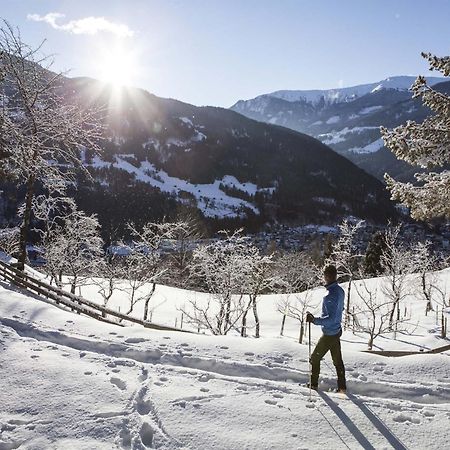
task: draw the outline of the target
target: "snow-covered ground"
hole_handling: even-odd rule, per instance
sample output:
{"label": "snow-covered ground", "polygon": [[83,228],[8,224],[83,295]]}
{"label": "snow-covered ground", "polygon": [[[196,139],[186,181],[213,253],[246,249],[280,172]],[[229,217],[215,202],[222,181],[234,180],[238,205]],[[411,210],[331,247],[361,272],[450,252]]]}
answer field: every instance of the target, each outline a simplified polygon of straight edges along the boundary
{"label": "snow-covered ground", "polygon": [[[0,280],[0,377],[2,384],[0,399],[0,449],[143,449],[147,448],[212,449],[341,449],[352,448],[441,449],[447,447],[447,429],[450,419],[450,353],[405,356],[400,358],[389,358],[361,352],[366,346],[367,336],[346,332],[343,337],[343,352],[347,370],[349,397],[327,392],[335,383],[334,369],[328,354],[322,363],[321,394],[313,393],[313,402],[308,403],[309,391],[298,384],[308,381],[308,346],[297,344],[298,324],[288,318],[284,337],[279,336],[281,317],[276,311],[277,296],[266,296],[260,301],[261,339],[157,331],[136,327],[117,327],[75,314],[29,295]],[[377,348],[400,349],[434,348],[450,342],[439,339],[434,314],[424,315],[424,302],[410,295],[405,302],[414,326],[395,341],[390,337],[375,340]],[[181,314],[177,309],[192,296],[200,297],[206,295],[158,285],[153,304],[163,303],[154,311],[153,321],[174,325],[174,317]],[[93,287],[85,287],[82,294],[94,300],[98,298]],[[110,306],[126,308],[123,297],[116,296]],[[319,303],[326,290],[319,288],[314,292],[314,302]],[[442,283],[450,280],[450,269],[440,273]],[[319,328],[314,326],[313,343],[321,336]],[[379,278],[368,283],[382,283]]]}

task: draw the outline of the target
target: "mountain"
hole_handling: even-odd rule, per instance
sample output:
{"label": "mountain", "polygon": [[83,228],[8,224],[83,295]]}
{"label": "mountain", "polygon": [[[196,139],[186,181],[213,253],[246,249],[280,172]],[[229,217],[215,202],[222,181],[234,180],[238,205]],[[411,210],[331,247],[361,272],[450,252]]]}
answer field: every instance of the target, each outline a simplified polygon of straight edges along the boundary
{"label": "mountain", "polygon": [[[202,216],[213,230],[230,226],[245,226],[249,229],[259,229],[264,223],[275,222],[299,225],[311,223],[333,224],[345,217],[353,216],[380,223],[397,214],[382,183],[314,138],[287,128],[255,121],[228,109],[212,107],[198,107],[175,100],[160,98],[141,89],[131,88],[119,89],[89,78],[65,78],[62,97],[77,101],[85,105],[108,105],[105,114],[105,139],[102,143],[103,152],[100,156],[85,148],[81,153],[82,161],[92,174],[95,183],[90,183],[81,175],[71,192],[84,211],[97,213],[106,233],[121,235],[128,221],[159,220],[163,217],[173,218],[177,211],[188,209]],[[17,191],[17,187],[10,185],[5,194]]]}
{"label": "mountain", "polygon": [[[400,179],[409,180],[416,169],[396,160],[389,150],[384,147],[379,130],[381,125],[391,128],[410,120],[422,121],[430,112],[417,99],[413,100],[409,89],[416,77],[399,76],[373,83],[346,88],[325,90],[305,91],[278,91],[245,101],[240,99],[231,109],[253,119],[283,126],[308,134],[315,137],[371,174],[381,179],[386,171]],[[450,90],[450,82],[445,82],[445,78],[427,78],[429,84],[446,91]]]}

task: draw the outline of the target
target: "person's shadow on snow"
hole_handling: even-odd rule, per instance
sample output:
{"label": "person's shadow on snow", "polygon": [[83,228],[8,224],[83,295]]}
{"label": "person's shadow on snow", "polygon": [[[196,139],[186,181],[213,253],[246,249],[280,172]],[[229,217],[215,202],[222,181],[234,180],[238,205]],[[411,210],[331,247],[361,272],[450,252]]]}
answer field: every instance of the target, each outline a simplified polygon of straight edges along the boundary
{"label": "person's shadow on snow", "polygon": [[[375,427],[385,438],[395,450],[408,450],[407,448],[383,422],[366,406],[362,400],[351,394],[347,394],[347,396],[363,413]],[[364,449],[375,450],[375,448],[368,440],[352,420],[338,405],[338,404],[323,391],[317,392],[330,408],[339,418],[358,442]],[[338,432],[334,430],[342,440]]]}

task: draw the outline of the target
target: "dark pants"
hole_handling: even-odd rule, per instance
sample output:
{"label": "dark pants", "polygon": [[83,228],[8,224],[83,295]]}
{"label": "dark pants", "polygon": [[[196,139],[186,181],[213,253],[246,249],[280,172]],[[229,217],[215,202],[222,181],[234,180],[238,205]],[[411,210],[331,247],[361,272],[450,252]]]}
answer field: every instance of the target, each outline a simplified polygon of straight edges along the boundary
{"label": "dark pants", "polygon": [[342,334],[342,330],[338,334],[329,336],[327,335],[322,335],[317,344],[311,356],[311,363],[312,367],[311,382],[311,386],[317,386],[320,370],[320,361],[328,351],[330,351],[334,365],[336,369],[338,389],[346,389],[345,370],[344,364],[342,358],[340,338]]}

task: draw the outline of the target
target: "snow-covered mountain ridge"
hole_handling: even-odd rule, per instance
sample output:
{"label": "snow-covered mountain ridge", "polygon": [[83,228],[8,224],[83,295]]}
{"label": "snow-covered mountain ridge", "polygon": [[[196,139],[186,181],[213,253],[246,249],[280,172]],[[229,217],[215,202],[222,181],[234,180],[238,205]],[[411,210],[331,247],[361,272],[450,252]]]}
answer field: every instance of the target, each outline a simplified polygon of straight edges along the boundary
{"label": "snow-covered mountain ridge", "polygon": [[[369,173],[382,180],[386,171],[398,179],[409,180],[417,169],[397,160],[383,144],[379,130],[380,125],[391,129],[409,120],[422,121],[431,112],[422,105],[420,99],[413,99],[409,87],[413,84],[415,77],[401,76],[363,85],[346,88],[317,91],[280,91],[262,95],[250,100],[237,102],[231,109],[253,119],[290,128],[315,137],[329,146],[338,153],[344,156]],[[450,92],[450,83],[444,78],[428,77],[428,81],[431,86],[446,92]]]}
{"label": "snow-covered mountain ridge", "polygon": [[[345,102],[349,102],[364,95],[382,90],[394,89],[407,92],[417,77],[411,76],[393,76],[377,82],[347,87],[322,90],[281,90],[269,93],[268,96],[282,99],[291,102],[305,101],[310,103],[317,104],[323,99],[326,104]],[[443,78],[433,77],[426,78],[431,86],[446,80]]]}

